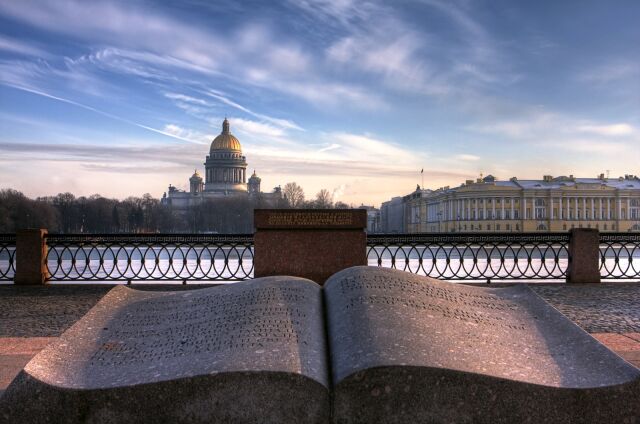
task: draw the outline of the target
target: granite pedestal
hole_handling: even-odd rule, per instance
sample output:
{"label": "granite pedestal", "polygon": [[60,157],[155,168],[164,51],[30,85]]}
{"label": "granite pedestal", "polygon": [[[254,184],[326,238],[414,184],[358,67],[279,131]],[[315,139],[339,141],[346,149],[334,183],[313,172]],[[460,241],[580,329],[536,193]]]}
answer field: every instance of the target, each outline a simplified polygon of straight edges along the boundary
{"label": "granite pedestal", "polygon": [[254,217],[256,232],[254,236],[255,249],[254,262],[256,277],[279,275],[291,275],[310,279],[322,285],[327,278],[336,272],[349,267],[367,264],[366,251],[366,225],[367,221],[366,210],[360,209],[348,210],[256,210]]}

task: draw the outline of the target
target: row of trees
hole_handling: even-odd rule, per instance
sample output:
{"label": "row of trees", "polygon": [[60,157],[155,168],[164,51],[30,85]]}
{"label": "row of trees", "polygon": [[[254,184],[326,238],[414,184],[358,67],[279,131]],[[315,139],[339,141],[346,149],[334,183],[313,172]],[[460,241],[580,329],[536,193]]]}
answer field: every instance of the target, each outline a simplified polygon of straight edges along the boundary
{"label": "row of trees", "polygon": [[253,231],[253,209],[266,207],[277,208],[345,208],[350,207],[342,202],[333,203],[331,192],[324,189],[317,193],[314,199],[306,201],[303,189],[295,183],[287,183],[283,189],[283,199],[276,204],[264,202],[260,197],[251,199],[247,196],[233,196],[206,201],[185,210],[162,205],[160,201],[147,193],[140,197],[129,197],[123,200],[111,199],[97,195],[76,197],[71,193],[61,193],[55,196],[30,199],[20,192],[12,189],[0,189],[0,233],[12,233],[21,228],[47,228],[50,232],[61,233],[145,233],[154,232],[173,233],[177,232],[248,233]]}
{"label": "row of trees", "polygon": [[320,190],[313,199],[306,201],[304,191],[296,182],[286,183],[283,189],[283,195],[285,202],[285,207],[290,208],[303,209],[301,208],[312,209],[329,209],[333,208],[340,209],[346,209],[354,206],[339,201],[334,203],[333,200],[333,194],[325,189]]}

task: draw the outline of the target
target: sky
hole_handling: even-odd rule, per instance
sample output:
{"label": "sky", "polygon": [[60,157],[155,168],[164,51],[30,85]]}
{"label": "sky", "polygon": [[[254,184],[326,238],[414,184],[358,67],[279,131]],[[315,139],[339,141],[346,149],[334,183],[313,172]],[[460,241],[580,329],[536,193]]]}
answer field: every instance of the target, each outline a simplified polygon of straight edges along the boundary
{"label": "sky", "polygon": [[612,177],[640,172],[640,1],[603,1],[425,0],[390,1],[320,0],[260,1],[189,0],[180,2],[95,0],[0,0],[0,188],[16,188],[32,198],[66,192],[120,198],[147,193],[159,198],[170,184],[186,190],[193,169],[202,171],[211,140],[221,131],[221,121],[227,116],[248,160],[248,170],[262,177],[262,191],[294,181],[303,187],[308,198],[324,187],[333,193],[335,201],[373,205],[413,191],[418,183],[432,189],[491,174],[500,179],[568,175],[591,177],[609,171]]}

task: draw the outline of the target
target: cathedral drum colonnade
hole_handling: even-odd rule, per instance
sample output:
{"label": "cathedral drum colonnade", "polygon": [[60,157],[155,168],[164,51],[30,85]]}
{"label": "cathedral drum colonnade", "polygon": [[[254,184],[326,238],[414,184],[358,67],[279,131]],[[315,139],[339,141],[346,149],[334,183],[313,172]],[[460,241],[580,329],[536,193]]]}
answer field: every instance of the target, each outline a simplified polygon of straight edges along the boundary
{"label": "cathedral drum colonnade", "polygon": [[274,207],[282,198],[280,187],[276,187],[273,192],[263,193],[260,188],[261,180],[254,171],[251,177],[247,179],[246,171],[247,165],[246,158],[243,154],[240,142],[231,132],[229,121],[225,118],[222,124],[222,132],[212,140],[209,153],[206,157],[204,179],[203,179],[197,168],[189,179],[189,191],[181,190],[171,185],[162,198],[162,204],[171,206],[177,209],[185,209],[191,206],[199,204],[208,198],[213,200],[229,196],[247,196],[251,199],[260,199],[264,204]]}
{"label": "cathedral drum colonnade", "polygon": [[210,153],[206,158],[205,167],[205,183],[204,188],[206,192],[211,192],[222,191],[224,192],[235,191],[247,192],[246,175],[246,170],[247,164],[245,156],[243,156],[241,146],[239,141],[230,131],[230,126],[228,121],[225,117],[222,127],[222,132],[211,142]]}

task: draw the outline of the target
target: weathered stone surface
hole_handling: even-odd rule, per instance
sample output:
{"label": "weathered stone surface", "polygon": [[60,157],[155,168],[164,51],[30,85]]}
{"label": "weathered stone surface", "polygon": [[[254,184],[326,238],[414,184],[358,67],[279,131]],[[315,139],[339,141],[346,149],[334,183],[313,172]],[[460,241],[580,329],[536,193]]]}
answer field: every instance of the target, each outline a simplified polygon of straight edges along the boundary
{"label": "weathered stone surface", "polygon": [[48,234],[46,229],[26,229],[17,231],[16,236],[16,259],[16,272],[14,280],[14,284],[19,285],[40,285],[45,284],[48,277],[48,271],[45,262],[47,254],[47,248],[44,237]]}
{"label": "weathered stone surface", "polygon": [[634,422],[640,417],[640,372],[598,342],[522,285],[504,288],[479,288],[443,282],[393,270],[358,267],[343,271],[328,280],[325,289],[333,381],[334,423],[409,422]]}
{"label": "weathered stone surface", "polygon": [[359,229],[367,228],[367,219],[366,210],[360,209],[304,209],[286,210],[280,209],[260,209],[255,211],[254,220],[254,226],[258,229]]}
{"label": "weathered stone surface", "polygon": [[171,422],[262,423],[327,422],[329,414],[328,377],[321,291],[316,284],[302,279],[273,277],[246,283],[185,292],[158,293],[133,290],[121,286],[113,289],[81,320],[35,357],[12,383],[0,400],[0,417],[11,422]]}
{"label": "weathered stone surface", "polygon": [[279,275],[291,275],[310,279],[322,285],[332,274],[349,267],[367,264],[366,251],[366,211],[362,209],[351,210],[256,210],[254,217],[256,232],[254,236],[255,249],[254,264],[256,277]]}
{"label": "weathered stone surface", "polygon": [[575,228],[571,230],[571,237],[569,245],[569,255],[571,259],[568,266],[566,281],[569,283],[601,283],[601,277],[599,267],[600,252],[599,245],[599,230],[587,228]]}

